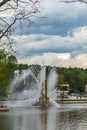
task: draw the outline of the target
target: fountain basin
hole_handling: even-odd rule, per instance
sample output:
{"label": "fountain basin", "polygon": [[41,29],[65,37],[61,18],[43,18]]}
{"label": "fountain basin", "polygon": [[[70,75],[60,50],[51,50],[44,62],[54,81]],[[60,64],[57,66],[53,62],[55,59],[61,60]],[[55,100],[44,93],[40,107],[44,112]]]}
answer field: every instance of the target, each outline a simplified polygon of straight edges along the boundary
{"label": "fountain basin", "polygon": [[32,105],[37,106],[52,106],[52,103],[47,96],[45,99],[44,97],[40,97],[39,100],[38,100]]}

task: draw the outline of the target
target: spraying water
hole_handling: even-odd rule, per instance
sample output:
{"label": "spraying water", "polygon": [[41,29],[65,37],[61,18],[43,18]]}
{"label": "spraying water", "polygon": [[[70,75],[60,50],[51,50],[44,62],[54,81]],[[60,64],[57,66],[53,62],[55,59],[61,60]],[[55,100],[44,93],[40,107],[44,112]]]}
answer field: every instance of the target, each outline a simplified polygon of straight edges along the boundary
{"label": "spraying water", "polygon": [[[37,71],[37,68],[35,68],[23,71],[21,74],[17,74],[12,82],[10,86],[9,94],[8,95],[8,100],[9,98],[12,102],[11,106],[12,105],[19,106],[28,106],[33,104],[41,97],[42,93],[41,91],[44,90],[45,84],[45,78],[47,78],[47,90],[48,88],[47,94],[52,103],[52,104],[56,104],[56,106],[59,106],[55,101],[57,97],[57,92],[55,88],[56,85],[58,80],[58,76],[56,72],[56,69],[55,68],[51,68],[48,72],[47,74],[46,68],[44,65],[42,68]],[[44,91],[43,92],[44,94]]]}

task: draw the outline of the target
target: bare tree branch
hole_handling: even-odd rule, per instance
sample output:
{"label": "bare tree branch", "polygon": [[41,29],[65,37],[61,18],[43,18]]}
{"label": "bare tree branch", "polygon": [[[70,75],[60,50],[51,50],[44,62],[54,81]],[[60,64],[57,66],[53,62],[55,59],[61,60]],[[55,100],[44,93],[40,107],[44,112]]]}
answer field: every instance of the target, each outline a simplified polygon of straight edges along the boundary
{"label": "bare tree branch", "polygon": [[6,30],[5,29],[0,37],[0,40],[5,34],[5,33],[9,31],[9,30],[12,26],[13,24],[14,26],[14,22],[15,23],[17,19],[15,18],[13,22],[8,26]]}
{"label": "bare tree branch", "polygon": [[33,23],[32,18],[36,17],[39,12],[39,0],[2,0],[0,3],[0,43],[1,41],[0,45],[3,45],[4,42],[2,43],[3,40],[1,40],[5,37],[7,37],[7,39],[9,39],[13,32],[12,33],[12,28],[14,31],[14,24],[15,26],[17,22],[18,24],[17,20],[18,21],[20,22],[18,23],[23,23],[23,21],[26,22],[24,21],[28,22],[29,26]]}
{"label": "bare tree branch", "polygon": [[61,2],[69,3],[78,2],[79,2],[87,4],[87,0],[65,0]]}
{"label": "bare tree branch", "polygon": [[12,0],[2,0],[4,1],[0,2],[0,7],[4,5],[8,2]]}

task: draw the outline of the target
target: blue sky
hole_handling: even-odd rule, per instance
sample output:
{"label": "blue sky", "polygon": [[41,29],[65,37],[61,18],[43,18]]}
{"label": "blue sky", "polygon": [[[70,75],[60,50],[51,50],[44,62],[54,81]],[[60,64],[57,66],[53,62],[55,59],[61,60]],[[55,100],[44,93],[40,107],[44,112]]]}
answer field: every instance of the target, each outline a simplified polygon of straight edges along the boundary
{"label": "blue sky", "polygon": [[25,22],[24,25],[21,31],[19,30],[17,30],[17,31],[19,35],[16,34],[14,37],[17,44],[14,48],[18,51],[19,55],[18,54],[19,62],[20,63],[34,64],[47,65],[57,66],[66,67],[70,67],[68,66],[75,67],[80,67],[87,68],[87,13],[86,15],[87,9],[87,5],[83,3],[83,4],[78,2],[67,4],[63,2],[60,1],[62,0],[42,0],[41,3],[41,15],[46,17],[42,19],[35,19],[34,24],[28,28]]}

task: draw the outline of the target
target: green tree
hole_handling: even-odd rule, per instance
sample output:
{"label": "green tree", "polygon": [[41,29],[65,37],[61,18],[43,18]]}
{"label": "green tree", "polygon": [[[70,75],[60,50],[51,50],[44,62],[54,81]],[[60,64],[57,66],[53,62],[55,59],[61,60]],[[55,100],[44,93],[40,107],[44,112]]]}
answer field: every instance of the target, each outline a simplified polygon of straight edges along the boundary
{"label": "green tree", "polygon": [[[77,92],[80,93],[84,92],[85,83],[86,85],[87,83],[87,69],[79,68],[70,68],[72,67],[67,68],[61,67],[57,67],[58,74],[63,76],[64,85],[65,83],[69,83],[70,87],[70,88],[73,92]],[[58,80],[62,81],[59,79],[62,79],[59,77]]]}
{"label": "green tree", "polygon": [[6,64],[6,57],[7,55],[4,49],[0,49],[0,64]]}
{"label": "green tree", "polygon": [[9,72],[8,75],[9,79],[11,80],[14,76],[14,71],[16,70],[17,66],[17,64],[18,62],[16,57],[12,55],[11,55],[7,57],[6,64],[7,67]]}
{"label": "green tree", "polygon": [[84,92],[85,78],[85,74],[83,70],[78,68],[72,68],[68,70],[70,71],[66,74],[65,79],[70,85],[70,86],[73,91],[74,92],[78,92],[79,93]]}
{"label": "green tree", "polygon": [[61,85],[64,84],[64,76],[63,75],[59,75],[58,78],[58,89],[62,90],[61,89]]}
{"label": "green tree", "polygon": [[7,59],[7,64],[9,64],[16,65],[18,62],[16,57],[12,55],[10,56],[8,56]]}
{"label": "green tree", "polygon": [[5,97],[7,93],[8,87],[8,86],[14,75],[14,70],[16,69],[17,61],[16,57],[11,55],[12,56],[8,56],[8,55],[5,50],[0,50],[0,97]]}

